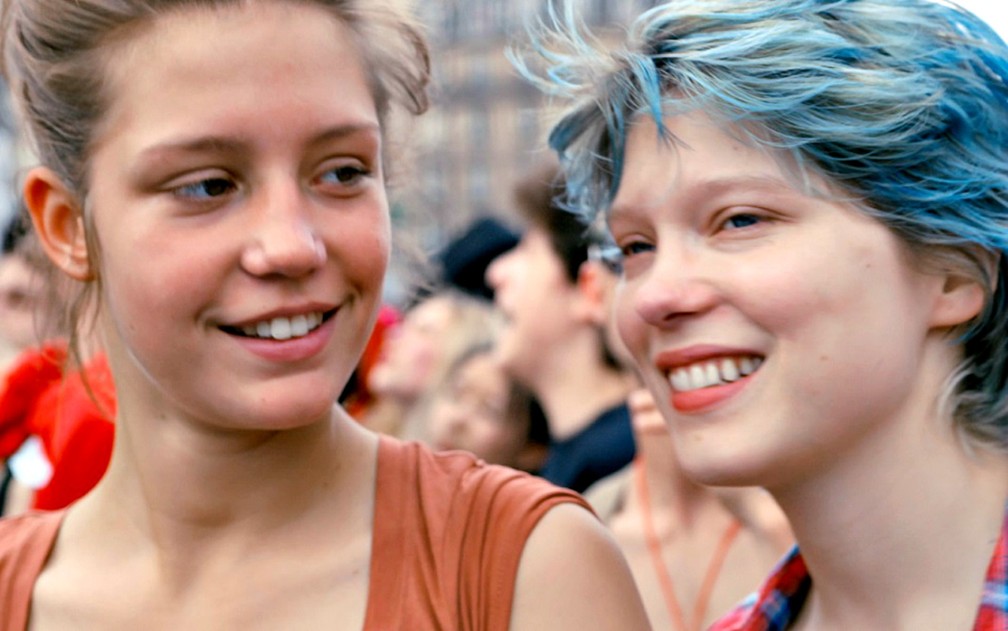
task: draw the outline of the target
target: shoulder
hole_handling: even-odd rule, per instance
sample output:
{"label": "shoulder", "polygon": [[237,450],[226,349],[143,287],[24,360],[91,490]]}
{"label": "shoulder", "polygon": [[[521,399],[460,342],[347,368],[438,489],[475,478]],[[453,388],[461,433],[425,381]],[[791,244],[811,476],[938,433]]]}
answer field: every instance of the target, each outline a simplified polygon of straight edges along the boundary
{"label": "shoulder", "polygon": [[650,628],[630,571],[617,546],[603,525],[589,512],[570,505],[553,507],[539,522],[529,537],[523,550],[517,575],[511,623],[511,629],[539,628],[562,629],[634,630]]}
{"label": "shoulder", "polygon": [[[466,612],[466,618],[480,621],[476,628],[505,629],[511,616],[515,579],[530,537],[544,520],[553,523],[557,509],[564,508],[578,515],[574,523],[591,522],[600,527],[585,501],[578,495],[523,472],[487,464],[464,452],[434,453],[423,445],[382,437],[379,453],[375,540],[378,561],[373,560],[372,572],[394,574],[398,579],[384,578],[391,586],[385,593],[398,590],[406,595],[399,599],[412,604],[414,614],[434,620],[454,612]],[[563,523],[573,518],[560,516]]]}
{"label": "shoulder", "polygon": [[379,460],[379,484],[386,483],[394,485],[408,484],[410,496],[421,498],[427,507],[446,509],[448,505],[473,502],[500,510],[514,510],[523,505],[531,509],[542,504],[551,505],[558,502],[572,502],[587,506],[584,500],[575,493],[555,486],[538,477],[509,468],[485,463],[469,453],[458,451],[436,453],[420,443],[406,442],[382,437]]}

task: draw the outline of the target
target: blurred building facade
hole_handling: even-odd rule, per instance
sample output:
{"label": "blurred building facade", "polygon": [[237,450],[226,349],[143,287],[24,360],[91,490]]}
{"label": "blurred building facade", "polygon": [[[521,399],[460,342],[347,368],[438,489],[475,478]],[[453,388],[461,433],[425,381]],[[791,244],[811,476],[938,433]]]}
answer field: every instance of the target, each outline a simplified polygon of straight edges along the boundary
{"label": "blurred building facade", "polygon": [[[443,236],[456,231],[476,216],[488,214],[511,220],[511,186],[531,165],[547,156],[546,139],[551,121],[546,97],[518,75],[504,54],[508,45],[523,38],[528,21],[545,11],[548,0],[417,0],[412,4],[428,30],[431,45],[434,79],[432,108],[414,128],[415,160],[404,195],[394,217],[398,226],[406,228],[426,250],[435,249]],[[580,0],[581,19],[595,32],[619,33],[637,14],[658,3],[654,0]]]}

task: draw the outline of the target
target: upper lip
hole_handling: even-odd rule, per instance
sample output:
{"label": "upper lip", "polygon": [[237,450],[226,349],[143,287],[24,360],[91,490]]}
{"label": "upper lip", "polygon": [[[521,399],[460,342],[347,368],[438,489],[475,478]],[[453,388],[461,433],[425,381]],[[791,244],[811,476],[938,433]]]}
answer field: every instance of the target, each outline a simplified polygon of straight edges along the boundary
{"label": "upper lip", "polygon": [[726,357],[754,356],[763,358],[763,354],[748,348],[705,344],[700,344],[661,352],[654,356],[653,363],[658,369],[664,372],[669,372],[677,368],[703,361]]}
{"label": "upper lip", "polygon": [[278,317],[289,318],[300,315],[306,315],[312,313],[319,312],[326,314],[335,309],[335,305],[331,303],[313,302],[301,304],[296,306],[284,306],[271,310],[262,312],[253,316],[239,320],[223,323],[221,325],[239,328],[245,326],[253,325],[264,321],[268,321]]}

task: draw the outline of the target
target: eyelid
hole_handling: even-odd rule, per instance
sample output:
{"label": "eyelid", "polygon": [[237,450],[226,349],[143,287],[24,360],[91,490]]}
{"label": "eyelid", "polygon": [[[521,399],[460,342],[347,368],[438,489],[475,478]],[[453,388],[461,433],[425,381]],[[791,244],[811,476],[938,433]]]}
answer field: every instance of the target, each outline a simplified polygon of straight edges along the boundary
{"label": "eyelid", "polygon": [[167,178],[160,188],[167,191],[174,190],[193,185],[210,180],[220,179],[234,182],[236,178],[228,171],[224,169],[215,167],[190,170]]}
{"label": "eyelid", "polygon": [[[716,233],[726,231],[732,232],[751,229],[766,223],[775,221],[775,215],[771,212],[767,210],[752,206],[736,206],[727,208],[722,211],[715,214],[712,221],[712,230]],[[733,227],[727,224],[732,221],[741,217],[752,218],[756,220],[744,226]]]}
{"label": "eyelid", "polygon": [[[236,179],[226,172],[214,171],[215,172],[198,173],[193,176],[180,178],[166,185],[167,191],[175,198],[188,203],[213,203],[231,195],[238,190],[240,186]],[[185,191],[189,189],[194,191],[198,187],[203,186],[211,182],[225,182],[228,189],[217,195],[209,195],[191,194]]]}
{"label": "eyelid", "polygon": [[[312,182],[318,184],[330,184],[335,186],[346,187],[356,186],[361,179],[371,176],[374,171],[363,161],[356,158],[343,157],[324,161],[313,177]],[[345,170],[352,174],[352,179],[344,181],[337,176],[335,180],[327,180],[328,175]]]}

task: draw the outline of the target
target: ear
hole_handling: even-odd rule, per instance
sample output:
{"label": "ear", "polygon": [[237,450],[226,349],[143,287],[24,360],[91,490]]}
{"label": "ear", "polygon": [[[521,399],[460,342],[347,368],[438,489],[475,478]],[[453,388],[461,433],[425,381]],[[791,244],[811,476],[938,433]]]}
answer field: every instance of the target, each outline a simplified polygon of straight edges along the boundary
{"label": "ear", "polygon": [[599,326],[606,326],[609,316],[611,285],[612,279],[607,270],[602,269],[601,264],[591,261],[587,261],[580,266],[578,273],[577,287],[584,316],[590,322]]}
{"label": "ear", "polygon": [[71,277],[83,281],[92,279],[94,275],[91,268],[86,242],[83,213],[75,197],[52,170],[45,167],[36,167],[28,172],[23,189],[24,201],[43,249],[54,264]]}
{"label": "ear", "polygon": [[[941,284],[940,290],[935,301],[931,316],[931,325],[936,328],[951,328],[967,323],[982,312],[987,293],[979,280],[963,272],[948,271],[938,279]],[[993,290],[998,273],[997,256],[985,253],[979,259],[987,270]]]}

